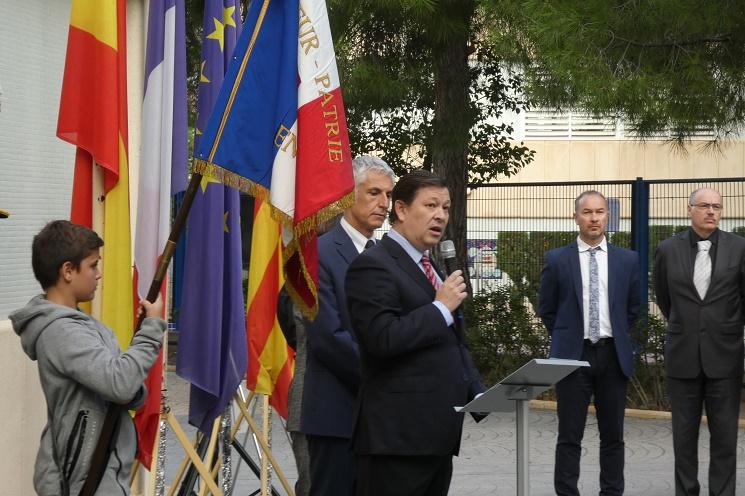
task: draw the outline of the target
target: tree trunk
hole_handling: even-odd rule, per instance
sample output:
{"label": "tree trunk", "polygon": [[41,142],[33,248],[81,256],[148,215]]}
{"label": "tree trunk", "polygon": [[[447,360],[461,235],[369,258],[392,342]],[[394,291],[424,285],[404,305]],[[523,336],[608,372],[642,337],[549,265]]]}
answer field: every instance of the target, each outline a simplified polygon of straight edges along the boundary
{"label": "tree trunk", "polygon": [[435,84],[435,112],[433,126],[432,163],[434,172],[444,178],[449,186],[451,198],[450,218],[445,237],[453,240],[456,247],[457,265],[463,269],[470,292],[470,285],[466,268],[467,252],[466,248],[467,228],[466,195],[468,176],[468,148],[473,117],[469,109],[470,74],[468,65],[470,28],[474,10],[474,2],[470,0],[446,0],[441,3],[441,14],[457,22],[463,28],[456,32],[447,34],[436,50],[434,56]]}

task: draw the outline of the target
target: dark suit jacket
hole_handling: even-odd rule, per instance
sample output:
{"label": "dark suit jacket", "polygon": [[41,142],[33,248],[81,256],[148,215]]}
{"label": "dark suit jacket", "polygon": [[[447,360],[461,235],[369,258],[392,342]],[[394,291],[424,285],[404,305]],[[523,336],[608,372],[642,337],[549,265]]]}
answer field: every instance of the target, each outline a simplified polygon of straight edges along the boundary
{"label": "dark suit jacket", "polygon": [[362,381],[358,398],[353,442],[355,453],[363,455],[443,455],[457,454],[460,443],[463,415],[454,411],[453,406],[463,405],[484,389],[471,360],[462,331],[448,326],[438,308],[434,304],[435,290],[422,271],[397,242],[386,235],[377,245],[361,254],[349,267],[346,284],[350,315],[360,345]]}
{"label": "dark suit jacket", "polygon": [[658,306],[669,323],[665,346],[665,359],[667,375],[676,378],[695,378],[702,370],[708,378],[738,377],[743,374],[743,326],[745,322],[743,303],[745,296],[745,239],[719,230],[716,260],[709,287],[704,300],[700,299],[693,283],[693,264],[691,249],[690,231],[685,231],[660,243],[655,253],[654,278]]}
{"label": "dark suit jacket", "polygon": [[319,263],[319,279],[318,290],[319,308],[316,318],[311,322],[306,322],[307,353],[301,419],[301,432],[312,435],[352,438],[354,403],[360,379],[360,365],[357,341],[353,333],[346,301],[344,282],[347,269],[351,261],[357,257],[358,253],[351,239],[340,224],[318,239]]}
{"label": "dark suit jacket", "polygon": [[[581,270],[577,244],[575,241],[566,246],[546,252],[544,266],[541,276],[538,312],[551,337],[550,358],[581,359],[583,349],[584,331]],[[633,372],[634,362],[634,350],[629,331],[638,316],[640,304],[639,283],[639,260],[635,252],[608,244],[608,293],[611,327],[618,359],[623,373],[629,378]]]}

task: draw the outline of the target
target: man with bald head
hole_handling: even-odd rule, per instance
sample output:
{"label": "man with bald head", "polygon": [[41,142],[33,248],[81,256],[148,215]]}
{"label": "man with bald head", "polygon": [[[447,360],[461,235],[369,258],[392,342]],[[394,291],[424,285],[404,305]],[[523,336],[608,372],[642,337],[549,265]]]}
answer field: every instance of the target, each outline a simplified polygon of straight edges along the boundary
{"label": "man with bald head", "polygon": [[738,422],[743,364],[743,338],[745,287],[745,239],[718,229],[723,206],[721,194],[710,188],[700,188],[690,195],[687,212],[692,224],[689,229],[660,243],[655,253],[654,276],[658,306],[668,322],[665,346],[665,357],[668,392],[671,404],[675,466],[675,495],[698,495],[700,490],[698,479],[698,439],[702,410],[705,405],[710,436],[709,495],[734,495]]}

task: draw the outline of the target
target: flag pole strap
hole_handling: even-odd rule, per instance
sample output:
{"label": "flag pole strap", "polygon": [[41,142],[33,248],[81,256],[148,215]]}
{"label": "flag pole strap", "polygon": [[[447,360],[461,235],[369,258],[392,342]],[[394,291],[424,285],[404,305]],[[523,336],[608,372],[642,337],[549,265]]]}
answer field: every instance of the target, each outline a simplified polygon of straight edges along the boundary
{"label": "flag pole strap", "polygon": [[[265,394],[261,395],[262,427],[262,434],[267,444],[271,450],[271,412],[269,404],[269,396]],[[269,486],[271,483],[271,468],[268,462],[268,457],[264,456],[261,459],[261,467],[260,486],[261,496],[269,496]]]}
{"label": "flag pole strap", "polygon": [[[119,418],[124,410],[122,405],[110,403],[103,422],[99,438],[91,458],[91,464],[84,484],[79,494],[81,496],[94,496],[106,468],[111,451],[112,445],[115,441],[115,433]],[[161,258],[161,262],[149,289],[147,296],[149,302],[155,302],[159,294],[166,271],[163,267],[167,268],[171,260],[177,242],[186,224],[187,217],[192,205],[202,179],[202,175],[198,173],[193,173],[185,193],[183,202],[177,214],[165,248]],[[144,311],[140,316],[135,327],[135,333],[139,330],[145,317]]]}

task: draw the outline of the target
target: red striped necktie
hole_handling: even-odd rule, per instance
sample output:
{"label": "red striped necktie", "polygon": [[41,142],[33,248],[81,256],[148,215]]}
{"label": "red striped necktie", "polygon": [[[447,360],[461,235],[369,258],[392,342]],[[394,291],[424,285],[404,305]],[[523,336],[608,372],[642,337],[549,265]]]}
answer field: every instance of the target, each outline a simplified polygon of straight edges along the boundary
{"label": "red striped necktie", "polygon": [[424,272],[427,278],[436,290],[439,289],[440,285],[439,281],[431,264],[429,256],[425,254],[421,259],[421,263],[424,268]]}

